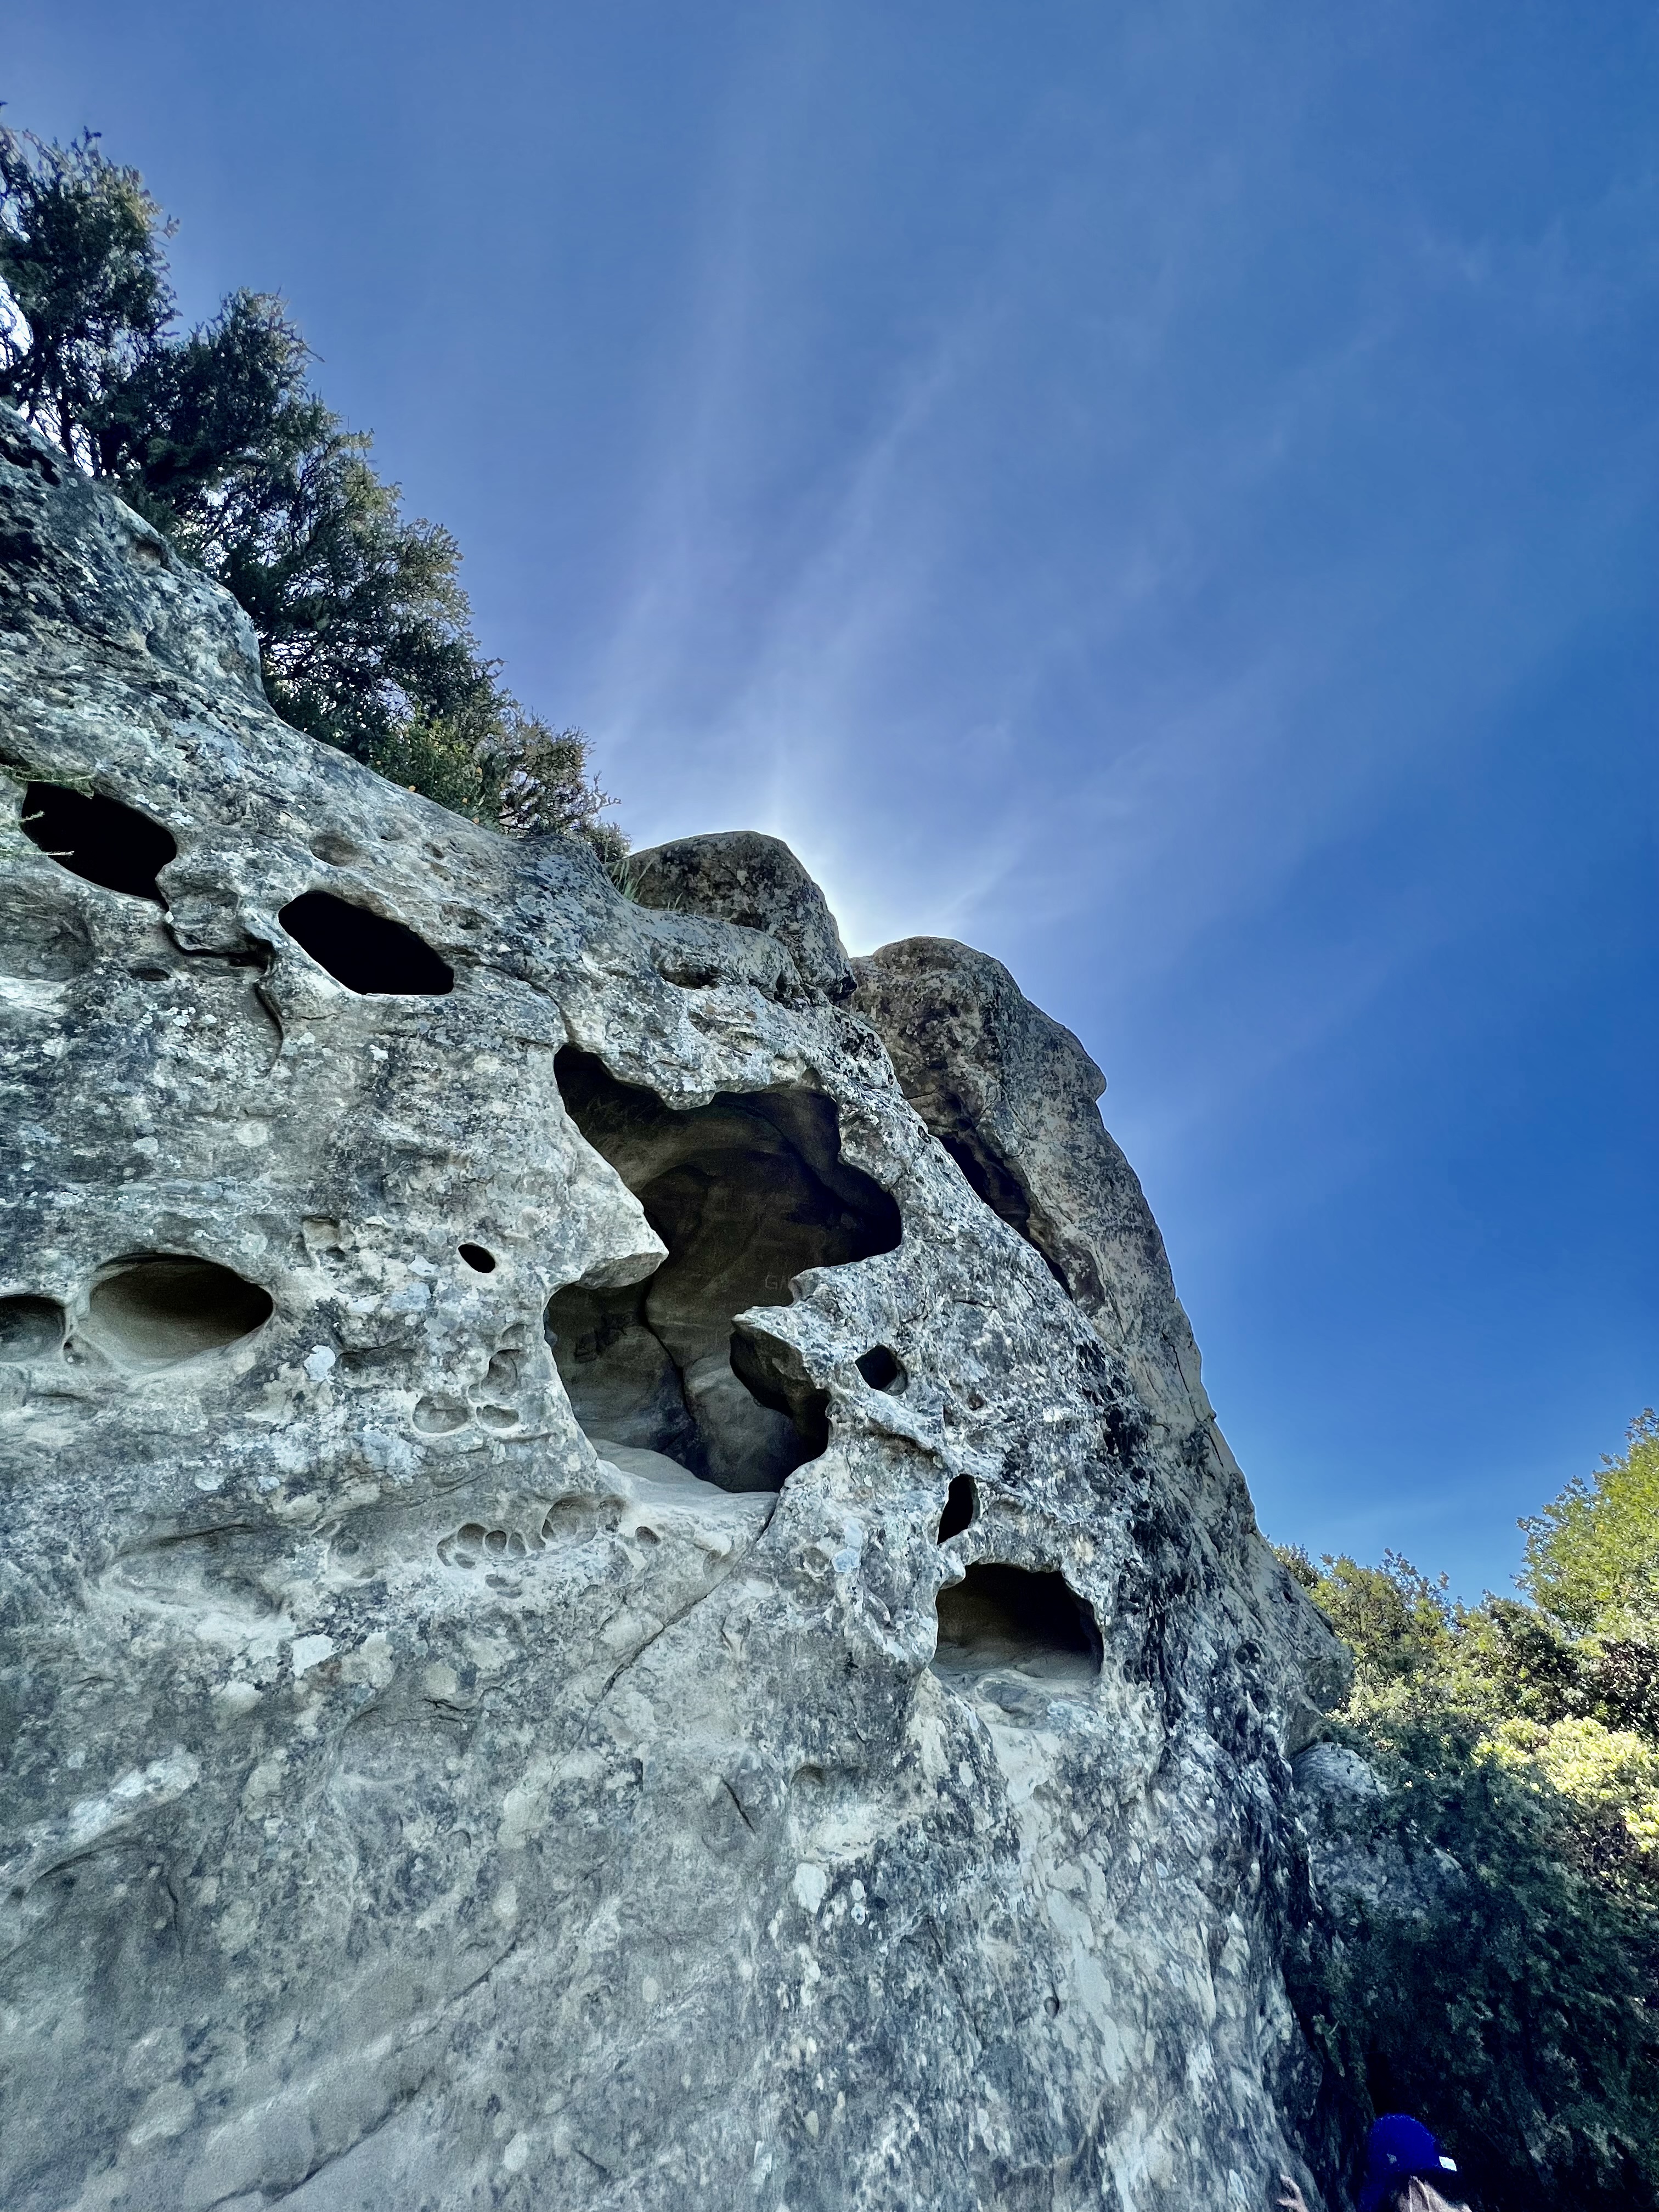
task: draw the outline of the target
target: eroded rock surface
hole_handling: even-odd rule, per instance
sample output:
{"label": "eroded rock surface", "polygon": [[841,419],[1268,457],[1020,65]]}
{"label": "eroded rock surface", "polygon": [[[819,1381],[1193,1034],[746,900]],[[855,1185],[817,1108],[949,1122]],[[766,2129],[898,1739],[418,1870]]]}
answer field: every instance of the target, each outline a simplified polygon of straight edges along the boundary
{"label": "eroded rock surface", "polygon": [[[1331,1663],[1328,1636],[1263,1546],[1199,1388],[1154,1231],[1114,1152],[1020,1136],[1017,1053],[991,1100],[939,1048],[952,1096],[1024,1194],[1024,1220],[976,1187],[928,1086],[926,963],[883,953],[846,1005],[811,901],[746,920],[621,898],[579,844],[511,844],[409,795],[283,726],[264,706],[246,621],[140,521],[2,417],[0,1110],[9,1180],[0,1300],[0,1431],[8,1522],[0,1566],[1,2200],[11,2211],[451,2212],[453,2207],[905,2209],[1257,2207],[1297,2164],[1284,2086],[1307,2063],[1279,1969],[1300,1861],[1287,1760]],[[997,983],[1000,1036],[1042,1021]]]}
{"label": "eroded rock surface", "polygon": [[854,975],[823,895],[789,848],[775,837],[750,830],[706,834],[672,842],[632,854],[628,864],[629,886],[641,904],[651,908],[695,913],[770,935],[787,950],[806,997],[841,1000],[854,989]]}

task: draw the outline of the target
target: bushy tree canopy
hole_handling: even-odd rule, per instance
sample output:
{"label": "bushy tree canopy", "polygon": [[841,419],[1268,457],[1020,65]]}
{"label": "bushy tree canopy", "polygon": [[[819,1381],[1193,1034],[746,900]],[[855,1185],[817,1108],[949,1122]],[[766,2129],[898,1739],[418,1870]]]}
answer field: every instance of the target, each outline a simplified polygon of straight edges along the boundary
{"label": "bushy tree canopy", "polygon": [[1593,1476],[1574,1480],[1540,1515],[1522,1523],[1528,1537],[1523,1583],[1539,1607],[1569,1629],[1605,1633],[1624,1623],[1640,1631],[1651,1623],[1659,1633],[1659,1413],[1648,1407],[1630,1427],[1625,1455],[1606,1457]]}
{"label": "bushy tree canopy", "polygon": [[459,811],[522,835],[556,831],[584,836],[614,865],[627,842],[600,815],[611,803],[591,775],[583,732],[553,730],[514,702],[475,640],[456,542],[442,526],[404,515],[398,491],[374,472],[368,434],[349,430],[310,389],[311,354],[279,299],[245,290],[232,295],[209,323],[180,333],[164,247],[173,231],[137,171],[111,163],[90,132],[65,148],[0,130],[0,277],[15,310],[0,331],[0,393],[84,469],[105,479],[240,602],[258,632],[265,685],[274,707],[290,723]]}

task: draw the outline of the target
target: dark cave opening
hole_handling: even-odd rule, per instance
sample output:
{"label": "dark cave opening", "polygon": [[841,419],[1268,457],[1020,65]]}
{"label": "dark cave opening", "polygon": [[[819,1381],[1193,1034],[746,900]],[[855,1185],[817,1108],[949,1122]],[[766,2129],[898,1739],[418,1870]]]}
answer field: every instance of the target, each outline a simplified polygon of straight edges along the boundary
{"label": "dark cave opening", "polygon": [[160,870],[177,856],[177,844],[167,829],[137,811],[101,793],[88,794],[50,782],[32,782],[27,787],[21,814],[21,828],[36,845],[70,872],[99,885],[166,905],[156,879]]}
{"label": "dark cave opening", "polygon": [[908,1379],[907,1370],[890,1347],[878,1345],[864,1353],[856,1362],[858,1370],[864,1381],[872,1388],[888,1395],[902,1395]]}
{"label": "dark cave opening", "polygon": [[934,1668],[947,1676],[973,1675],[1009,1668],[1049,1680],[1087,1682],[1100,1672],[1104,1648],[1092,1607],[1075,1592],[1060,1572],[1030,1571],[1003,1563],[982,1562],[969,1566],[962,1583],[940,1590],[937,1601],[938,1634]]}
{"label": "dark cave opening", "polygon": [[902,1230],[897,1206],[879,1184],[842,1159],[837,1109],[826,1096],[805,1091],[720,1095],[706,1106],[677,1112],[649,1090],[617,1082],[595,1055],[566,1046],[556,1065],[563,1101],[584,1136],[634,1191],[668,1256],[646,1281],[618,1290],[570,1285],[549,1301],[545,1325],[576,1417],[590,1437],[661,1455],[726,1491],[777,1490],[793,1469],[822,1453],[828,1442],[828,1395],[805,1374],[790,1347],[735,1321],[746,1309],[787,1304],[791,1280],[810,1267],[848,1264],[897,1248]]}
{"label": "dark cave opening", "polygon": [[287,903],[278,915],[282,926],[322,968],[349,989],[361,995],[445,995],[453,988],[454,971],[418,934],[401,923],[324,890],[311,890]]}
{"label": "dark cave opening", "polygon": [[954,1478],[951,1483],[938,1528],[938,1541],[943,1543],[968,1528],[977,1516],[978,1504],[976,1487],[972,1479],[965,1475]]}
{"label": "dark cave opening", "polygon": [[57,1352],[63,1344],[65,1330],[64,1309],[54,1300],[26,1293],[0,1298],[0,1364],[21,1364]]}

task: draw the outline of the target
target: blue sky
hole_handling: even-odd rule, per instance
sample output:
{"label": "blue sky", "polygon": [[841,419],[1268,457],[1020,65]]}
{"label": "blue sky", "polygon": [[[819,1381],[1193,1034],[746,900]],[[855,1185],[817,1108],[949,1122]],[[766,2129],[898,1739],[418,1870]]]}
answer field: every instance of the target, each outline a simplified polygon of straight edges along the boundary
{"label": "blue sky", "polygon": [[1107,1069],[1106,1118],[1146,1180],[1205,1354],[1206,1379],[1271,1534],[1375,1557],[1391,1544],[1473,1596],[1514,1572],[1517,1518],[1597,1458],[1659,1389],[1654,583],[1659,27],[1646,5],[1246,0],[608,5],[60,5],[10,0],[0,72],[9,122],[59,135],[91,123],[180,220],[173,263],[191,314],[237,283],[283,291],[320,357],[318,379],[422,512],[458,532],[482,636],[527,703],[589,730],[635,842],[745,824],[785,836],[823,881],[854,950],[916,933],[952,933],[996,953]]}

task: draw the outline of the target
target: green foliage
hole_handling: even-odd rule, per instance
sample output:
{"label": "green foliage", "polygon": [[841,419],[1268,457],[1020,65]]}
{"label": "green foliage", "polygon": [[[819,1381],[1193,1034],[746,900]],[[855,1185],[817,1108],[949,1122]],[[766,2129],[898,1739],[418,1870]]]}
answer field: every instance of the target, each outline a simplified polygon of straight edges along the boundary
{"label": "green foliage", "polygon": [[1334,1732],[1367,1757],[1387,1793],[1343,1810],[1340,1846],[1390,1879],[1349,1889],[1302,1934],[1297,2005],[1334,2065],[1350,2137],[1376,2106],[1419,2110],[1484,2174],[1489,2192],[1507,2207],[1659,2205],[1659,1611],[1652,1602],[1659,1542],[1659,1425],[1650,1412],[1632,1425],[1628,1455],[1567,1489],[1527,1528],[1528,1603],[1492,1597],[1467,1608],[1395,1553],[1377,1568],[1290,1548],[1279,1555],[1355,1653],[1355,1680]]}
{"label": "green foliage", "polygon": [[447,722],[453,738],[482,750],[507,708],[471,636],[455,543],[443,529],[401,516],[396,489],[380,482],[367,462],[368,439],[334,428],[296,455],[277,454],[236,474],[207,519],[179,532],[185,548],[231,590],[253,618],[271,703],[295,726],[374,764],[399,732],[412,724]]}
{"label": "green foliage", "polygon": [[1351,2153],[1377,2110],[1415,2111],[1447,2141],[1489,2203],[1526,2212],[1565,2204],[1624,2212],[1659,2203],[1659,2029],[1652,2008],[1659,1949],[1650,1922],[1589,1879],[1561,1845],[1564,1831],[1577,1827],[1540,1776],[1528,1783],[1504,1763],[1482,1755],[1472,1734],[1419,1711],[1340,1731],[1371,1760],[1389,1794],[1352,1814],[1345,1844],[1397,1878],[1374,1902],[1356,1893],[1329,1902],[1321,1919],[1304,1927],[1292,1959],[1291,1987],[1302,2017],[1332,2063]]}
{"label": "green foliage", "polygon": [[1364,1675],[1387,1682],[1412,1679],[1442,1656],[1452,1616],[1445,1597],[1446,1577],[1434,1583],[1391,1551],[1380,1568],[1363,1567],[1348,1557],[1325,1559],[1324,1572],[1307,1586],[1339,1633],[1354,1650]]}
{"label": "green foliage", "polygon": [[1583,1631],[1659,1620],[1659,1413],[1648,1407],[1630,1426],[1626,1455],[1604,1458],[1590,1479],[1575,1479],[1542,1513],[1522,1524],[1528,1536],[1523,1584],[1540,1607],[1571,1629]]}
{"label": "green foliage", "polygon": [[1565,1717],[1547,1724],[1517,1717],[1499,1722],[1482,1745],[1483,1755],[1504,1766],[1550,1810],[1559,1808],[1553,1838],[1562,1855],[1610,1887],[1659,1899],[1659,1747],[1632,1730],[1610,1729],[1601,1719]]}
{"label": "green foliage", "polygon": [[403,514],[398,490],[375,474],[367,434],[349,431],[309,388],[310,352],[278,299],[240,290],[204,325],[179,335],[163,246],[171,229],[137,173],[109,162],[89,132],[66,149],[0,130],[0,276],[21,317],[0,332],[0,393],[85,469],[104,478],[240,602],[258,632],[266,691],[285,720],[447,806],[516,835],[556,833],[585,837],[613,867],[628,849],[623,833],[599,818],[610,802],[593,781],[581,732],[554,732],[513,700],[474,639],[456,542],[441,526]]}
{"label": "green foliage", "polygon": [[125,380],[172,318],[173,305],[161,244],[170,230],[136,170],[112,166],[100,153],[93,133],[59,149],[7,131],[0,133],[0,276],[27,327],[0,335],[0,395],[49,432],[84,467],[94,463],[93,441],[107,392]]}
{"label": "green foliage", "polygon": [[629,844],[618,830],[598,819],[602,809],[614,802],[594,782],[588,769],[588,741],[584,732],[572,726],[558,731],[514,707],[504,718],[489,752],[491,771],[498,779],[496,804],[501,824],[511,834],[525,836],[553,832],[580,835],[592,843],[615,880],[622,876]]}

